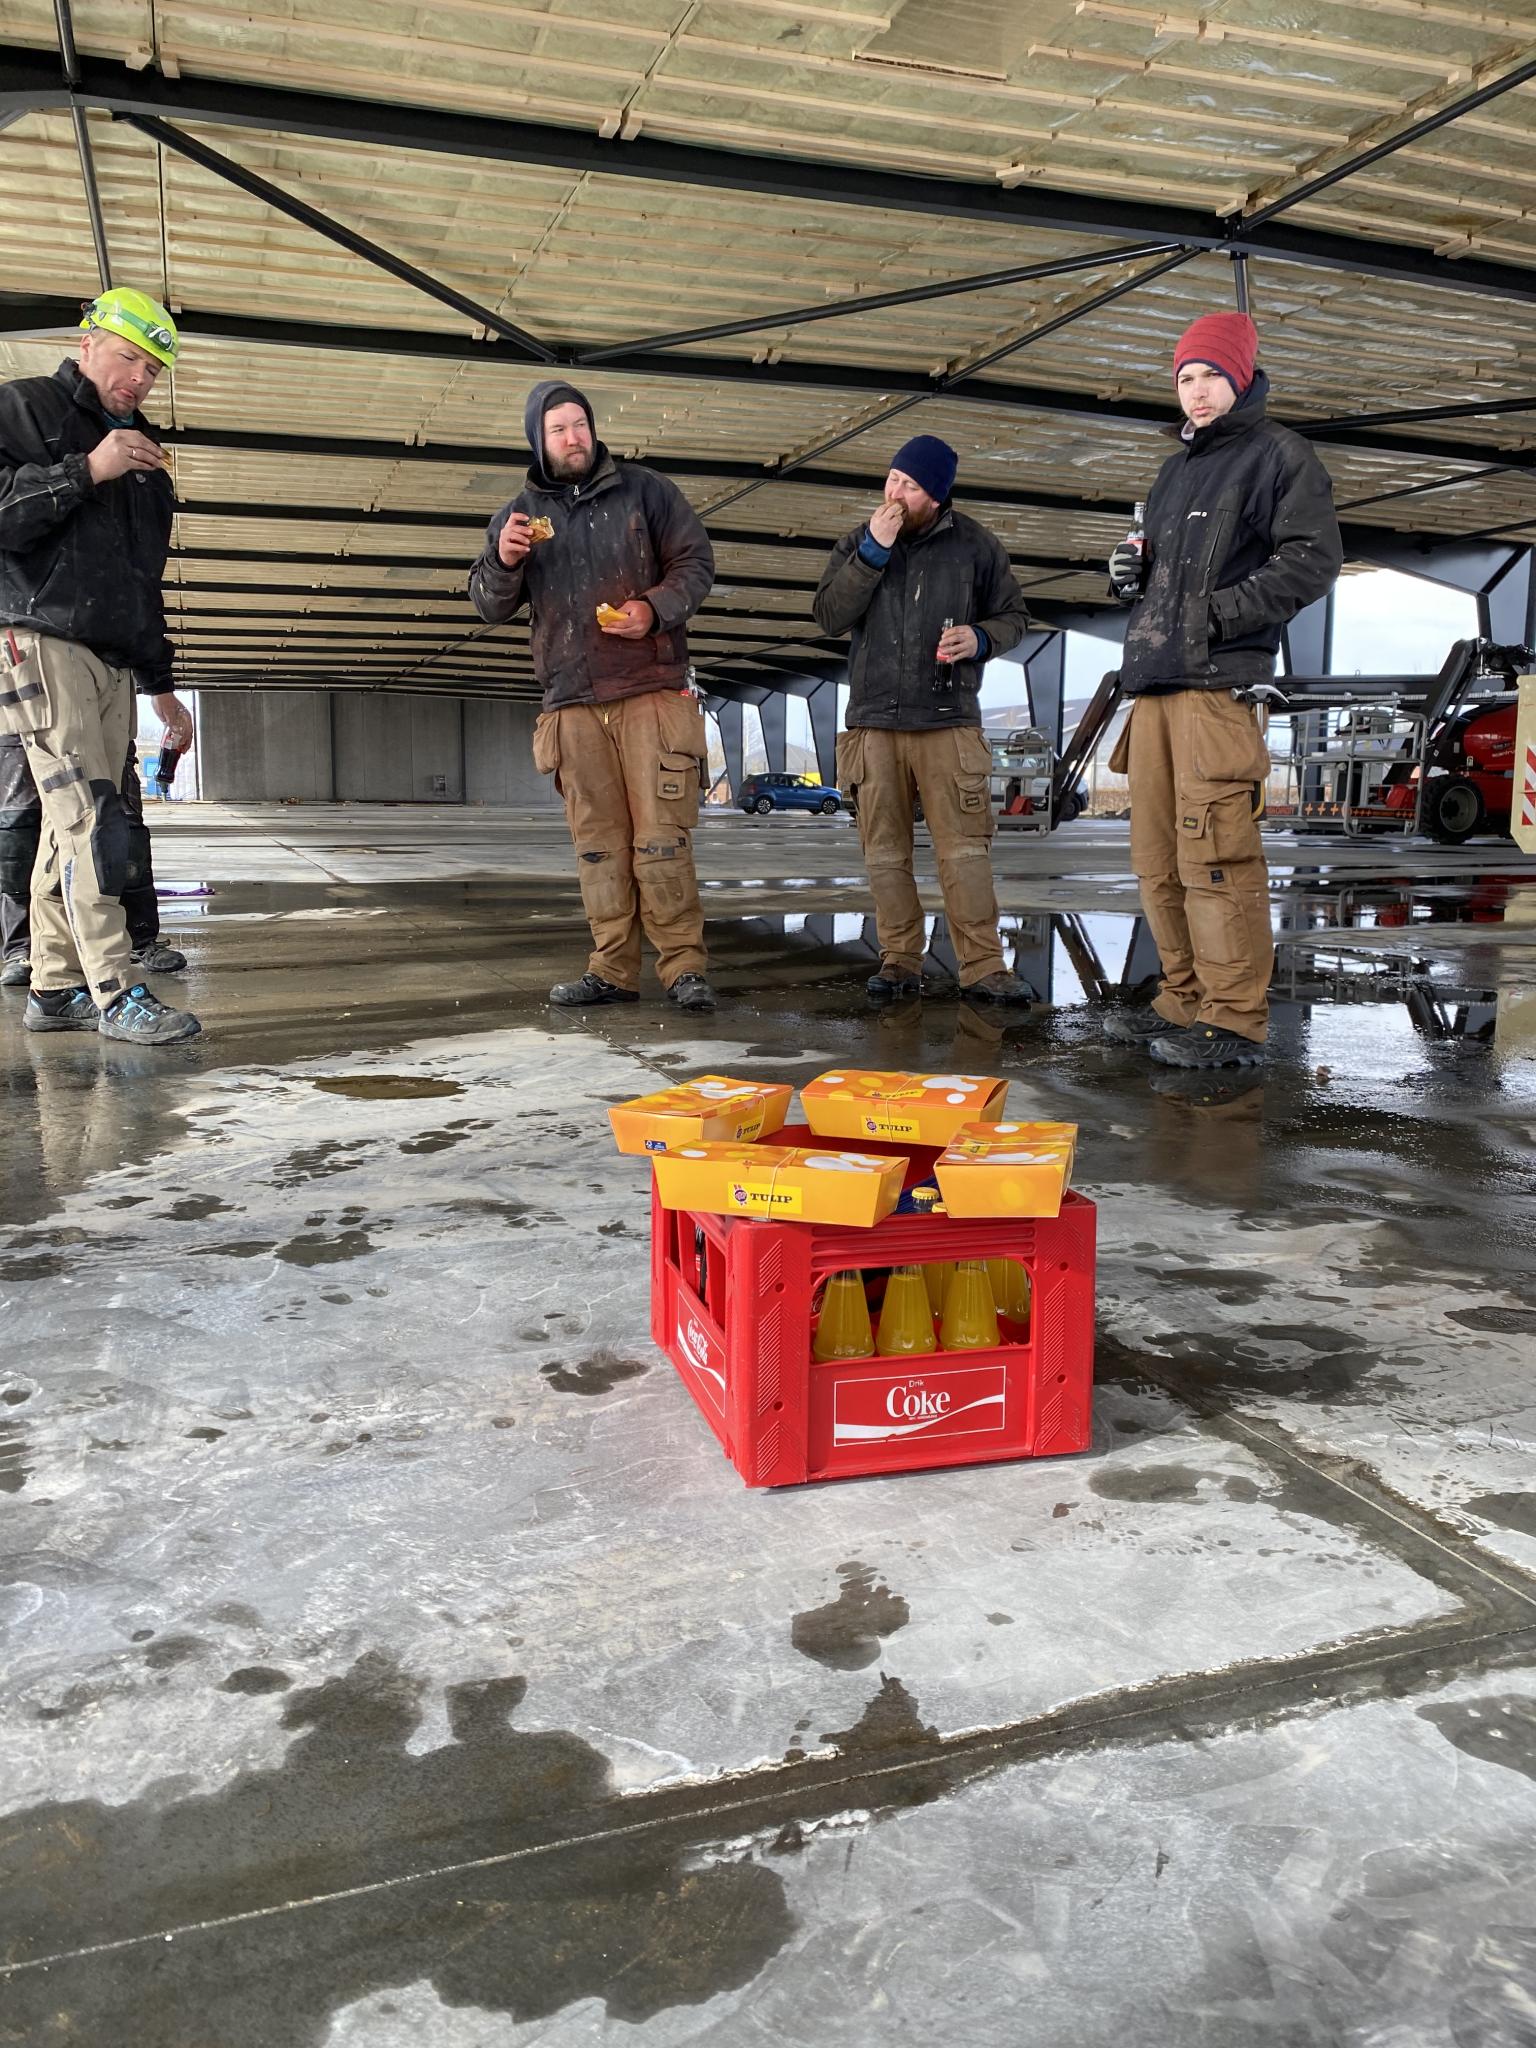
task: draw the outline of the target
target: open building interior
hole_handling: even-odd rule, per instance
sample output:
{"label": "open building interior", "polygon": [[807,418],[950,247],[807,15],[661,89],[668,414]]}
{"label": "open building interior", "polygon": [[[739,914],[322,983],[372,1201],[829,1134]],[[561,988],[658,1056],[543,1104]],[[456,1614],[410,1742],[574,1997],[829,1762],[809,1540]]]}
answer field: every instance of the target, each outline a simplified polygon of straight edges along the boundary
{"label": "open building interior", "polygon": [[[1196,312],[1249,298],[1280,415],[1306,431],[1333,476],[1353,580],[1387,567],[1457,595],[1492,641],[1532,639],[1536,5],[1217,0],[1186,16],[1131,0],[442,0],[4,0],[0,7],[0,377],[51,371],[104,275],[164,298],[185,350],[154,396],[179,495],[167,611],[198,721],[199,801],[152,808],[163,917],[206,1033],[176,1055],[23,1034],[8,990],[0,1023],[0,1618],[7,1633],[0,1854],[0,2042],[177,2048],[533,2048],[763,2041],[1529,2048],[1536,2040],[1536,1350],[1536,867],[1507,840],[1274,832],[1275,1048],[1262,1075],[1164,1077],[1096,1036],[1094,1014],[1149,971],[1121,820],[999,834],[996,866],[1010,952],[1041,1000],[1006,1024],[953,1000],[869,1011],[870,904],[849,820],[708,814],[697,836],[720,1011],[552,1016],[544,994],[587,950],[568,840],[527,748],[537,701],[523,626],[483,628],[463,592],[486,519],[520,484],[522,395],[551,362],[590,393],[608,444],[671,475],[707,521],[720,571],[690,640],[733,778],[747,714],[776,767],[798,703],[825,768],[844,650],[817,637],[807,603],[832,540],[867,514],[894,445],[919,428],[959,448],[963,504],[1005,538],[1036,620],[1014,695],[1063,740],[1067,634],[1115,659],[1103,563],[1165,451],[1171,344]],[[1078,1185],[1100,1205],[1099,1340],[1091,1453],[772,1492],[744,1488],[649,1337],[645,1169],[610,1146],[608,1104],[700,1070],[802,1082],[832,1064],[1006,1075],[1011,1112],[1079,1122]],[[1317,605],[1288,636],[1290,674],[1328,676],[1334,608]]]}

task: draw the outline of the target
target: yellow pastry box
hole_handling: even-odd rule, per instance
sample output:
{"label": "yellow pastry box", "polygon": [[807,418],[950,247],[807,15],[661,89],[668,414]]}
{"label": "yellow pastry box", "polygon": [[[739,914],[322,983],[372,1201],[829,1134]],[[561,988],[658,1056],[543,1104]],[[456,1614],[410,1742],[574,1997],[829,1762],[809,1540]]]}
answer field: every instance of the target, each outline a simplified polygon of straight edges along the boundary
{"label": "yellow pastry box", "polygon": [[706,1142],[655,1154],[653,1168],[658,1198],[664,1208],[725,1215],[871,1227],[895,1210],[909,1162],[904,1157],[805,1148]]}
{"label": "yellow pastry box", "polygon": [[777,1132],[784,1123],[792,1093],[789,1085],[741,1080],[719,1075],[706,1076],[613,1106],[608,1111],[617,1147],[622,1154],[639,1155],[668,1152],[681,1145],[707,1141],[750,1141]]}
{"label": "yellow pastry box", "polygon": [[807,1124],[819,1136],[944,1146],[964,1125],[994,1119],[1003,1108],[1007,1082],[997,1077],[968,1074],[922,1074],[843,1069],[821,1075],[800,1089]]}
{"label": "yellow pastry box", "polygon": [[950,1217],[1057,1217],[1072,1175],[1078,1126],[1062,1122],[1002,1123],[975,1122],[962,1128],[935,1163],[935,1173]]}

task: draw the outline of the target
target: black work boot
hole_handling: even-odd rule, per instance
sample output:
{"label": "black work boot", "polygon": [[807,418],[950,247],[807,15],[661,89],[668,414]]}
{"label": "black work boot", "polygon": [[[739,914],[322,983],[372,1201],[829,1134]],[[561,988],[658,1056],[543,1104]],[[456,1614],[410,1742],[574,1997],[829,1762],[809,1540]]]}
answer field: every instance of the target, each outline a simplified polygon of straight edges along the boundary
{"label": "black work boot", "polygon": [[869,996],[881,1002],[921,995],[924,989],[920,973],[883,961],[878,971],[867,980],[866,989]]}
{"label": "black work boot", "polygon": [[186,969],[187,959],[183,952],[167,943],[158,935],[133,945],[131,956],[133,964],[147,973],[175,973]]}
{"label": "black work boot", "polygon": [[985,1003],[1005,1004],[1017,1008],[1029,1008],[1033,999],[1030,989],[1018,976],[1006,969],[994,973],[974,983],[962,986],[960,993],[963,999]]}
{"label": "black work boot", "polygon": [[0,987],[28,986],[30,982],[31,968],[29,952],[24,949],[6,955],[0,965]]}
{"label": "black work boot", "polygon": [[1111,1010],[1103,1020],[1101,1030],[1103,1038],[1117,1043],[1147,1045],[1156,1039],[1175,1036],[1187,1030],[1188,1026],[1171,1023],[1149,1004],[1132,1007],[1122,1007]]}
{"label": "black work boot", "polygon": [[563,1007],[572,1007],[639,1002],[638,992],[625,989],[609,982],[589,971],[577,980],[555,984],[548,993],[551,1004]]}
{"label": "black work boot", "polygon": [[683,973],[666,990],[668,1000],[684,1010],[691,1012],[713,1012],[716,1006],[715,994],[704,975],[696,973]]}
{"label": "black work boot", "polygon": [[177,1010],[163,1003],[141,982],[116,997],[100,1013],[98,1028],[102,1036],[128,1042],[155,1046],[177,1043],[199,1035],[201,1023],[192,1013]]}
{"label": "black work boot", "polygon": [[57,991],[32,991],[28,998],[23,1017],[24,1028],[33,1032],[76,1030],[97,1030],[100,1014],[86,987]]}
{"label": "black work boot", "polygon": [[1265,1058],[1265,1045],[1223,1028],[1195,1024],[1154,1039],[1149,1046],[1152,1057],[1166,1065],[1200,1070],[1261,1065]]}

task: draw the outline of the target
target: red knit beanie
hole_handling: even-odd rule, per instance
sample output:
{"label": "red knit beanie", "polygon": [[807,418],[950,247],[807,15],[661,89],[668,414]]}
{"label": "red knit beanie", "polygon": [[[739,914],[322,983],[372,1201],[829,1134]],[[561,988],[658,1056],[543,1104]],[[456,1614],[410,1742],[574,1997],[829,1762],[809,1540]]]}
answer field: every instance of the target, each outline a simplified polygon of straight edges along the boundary
{"label": "red knit beanie", "polygon": [[1250,388],[1255,374],[1258,337],[1254,323],[1248,315],[1236,311],[1202,315],[1192,322],[1178,342],[1175,352],[1173,373],[1176,381],[1180,369],[1188,363],[1202,361],[1226,376],[1240,396]]}

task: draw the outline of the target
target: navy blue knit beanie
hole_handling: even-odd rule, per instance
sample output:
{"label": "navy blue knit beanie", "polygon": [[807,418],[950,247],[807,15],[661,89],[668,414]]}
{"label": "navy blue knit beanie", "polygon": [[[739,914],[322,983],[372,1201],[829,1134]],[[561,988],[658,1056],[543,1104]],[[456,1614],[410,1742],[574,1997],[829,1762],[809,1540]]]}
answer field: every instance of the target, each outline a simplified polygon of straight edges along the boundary
{"label": "navy blue knit beanie", "polygon": [[930,497],[942,505],[949,497],[954,487],[958,464],[957,452],[941,439],[930,435],[918,435],[910,439],[899,449],[890,466],[912,478]]}

